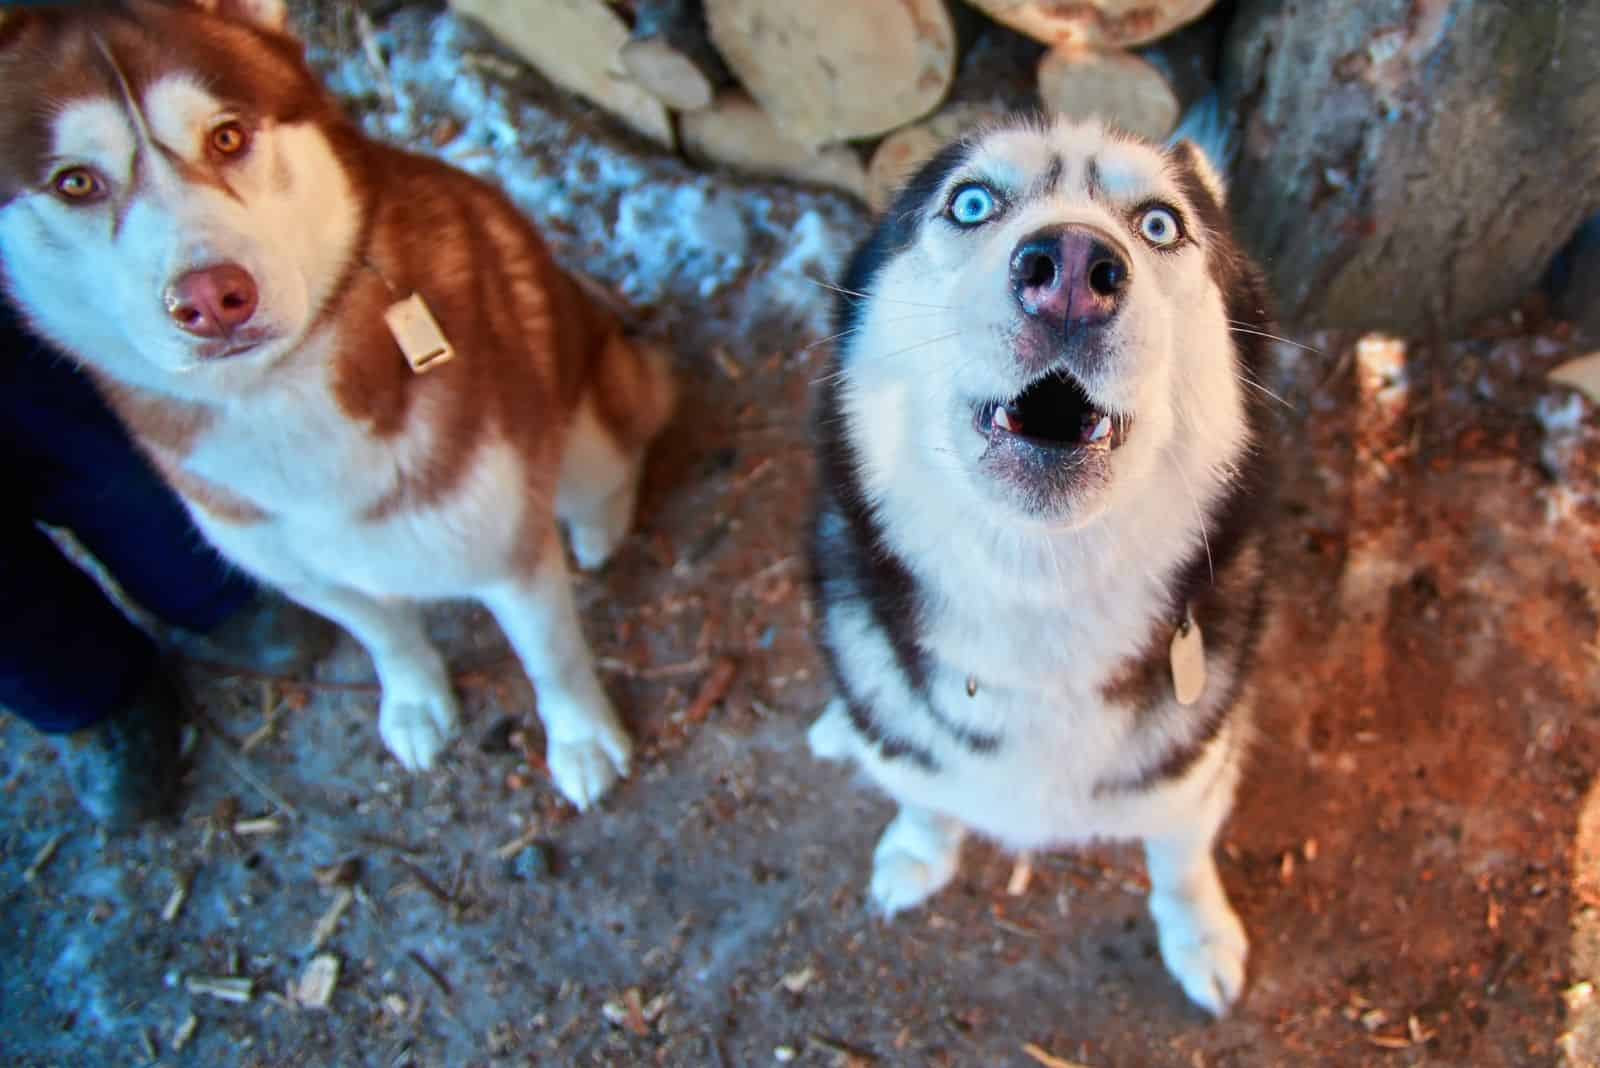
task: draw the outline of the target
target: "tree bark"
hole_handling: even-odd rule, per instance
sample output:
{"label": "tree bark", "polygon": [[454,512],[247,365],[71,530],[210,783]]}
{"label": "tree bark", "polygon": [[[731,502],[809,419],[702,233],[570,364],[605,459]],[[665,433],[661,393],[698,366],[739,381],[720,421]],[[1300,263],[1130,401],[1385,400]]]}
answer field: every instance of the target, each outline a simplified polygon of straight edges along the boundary
{"label": "tree bark", "polygon": [[1537,283],[1553,255],[1600,201],[1600,4],[1570,0],[1379,0],[1331,9],[1299,0],[1243,0],[1224,49],[1224,89],[1243,129],[1232,198],[1246,243],[1267,269],[1286,320],[1303,324],[1452,332],[1512,305]]}

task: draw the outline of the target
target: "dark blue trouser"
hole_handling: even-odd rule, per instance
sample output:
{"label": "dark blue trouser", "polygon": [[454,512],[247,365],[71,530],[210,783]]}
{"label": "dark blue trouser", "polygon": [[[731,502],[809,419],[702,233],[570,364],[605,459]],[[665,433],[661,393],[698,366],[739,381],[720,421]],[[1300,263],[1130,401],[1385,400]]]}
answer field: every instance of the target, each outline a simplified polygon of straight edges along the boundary
{"label": "dark blue trouser", "polygon": [[93,580],[61,554],[36,521],[70,529],[136,602],[171,625],[199,631],[211,629],[240,608],[255,592],[249,580],[227,567],[196,531],[181,504],[147,464],[89,382],[66,359],[26,334],[13,310],[0,298],[0,537],[0,705],[48,732],[70,731],[99,721],[132,699],[157,664],[157,649],[149,637],[127,620]]}

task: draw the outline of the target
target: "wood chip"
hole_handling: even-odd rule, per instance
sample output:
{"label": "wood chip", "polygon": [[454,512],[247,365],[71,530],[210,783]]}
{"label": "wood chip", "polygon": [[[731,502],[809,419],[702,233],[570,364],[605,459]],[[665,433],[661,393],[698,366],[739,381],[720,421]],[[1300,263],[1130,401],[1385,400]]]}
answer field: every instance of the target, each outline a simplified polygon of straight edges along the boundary
{"label": "wood chip", "polygon": [[191,976],[185,979],[185,986],[191,994],[210,996],[222,1000],[237,1003],[249,1003],[254,997],[254,981],[248,978]]}
{"label": "wood chip", "polygon": [[198,1018],[191,1012],[175,1030],[171,1042],[171,1046],[174,1052],[181,1052],[196,1032],[198,1025]]}
{"label": "wood chip", "polygon": [[1564,362],[1549,372],[1548,376],[1551,380],[1581,390],[1593,403],[1600,404],[1600,352],[1596,352]]}
{"label": "wood chip", "polygon": [[23,874],[24,883],[32,883],[55,856],[60,844],[64,840],[65,832],[56,832],[35,855],[32,861]]}
{"label": "wood chip", "polygon": [[784,975],[780,980],[780,985],[791,994],[801,994],[815,978],[815,971],[812,966],[808,965],[798,970]]}
{"label": "wood chip", "polygon": [[350,857],[323,867],[316,868],[313,874],[318,885],[327,888],[353,886],[359,878],[362,865],[358,857]]}
{"label": "wood chip", "polygon": [[1031,854],[1023,853],[1017,857],[1009,879],[1006,890],[1007,894],[1014,897],[1021,896],[1026,893],[1032,879]]}
{"label": "wood chip", "polygon": [[349,887],[343,887],[338,892],[333,901],[319,919],[312,932],[310,946],[313,951],[319,950],[335,932],[342,916],[355,899],[355,891]]}
{"label": "wood chip", "polygon": [[241,820],[234,823],[232,829],[235,834],[242,836],[267,835],[278,833],[282,828],[281,822],[274,817],[261,817]]}
{"label": "wood chip", "polygon": [[193,873],[183,873],[178,877],[178,881],[163,907],[161,913],[161,918],[164,923],[171,924],[175,920],[185,903],[190,890],[193,878]]}
{"label": "wood chip", "polygon": [[303,1008],[321,1010],[327,1009],[340,974],[340,961],[334,954],[324,953],[316,956],[307,964],[299,979],[291,988],[291,997]]}
{"label": "wood chip", "polygon": [[498,860],[505,861],[514,858],[538,841],[541,836],[541,828],[536,824],[514,839],[496,848],[494,854]]}
{"label": "wood chip", "polygon": [[731,659],[722,658],[715,663],[692,702],[685,713],[685,720],[692,724],[703,722],[713,706],[724,698],[729,690],[736,674],[736,666]]}
{"label": "wood chip", "polygon": [[1034,1043],[1025,1043],[1022,1047],[1022,1051],[1029,1057],[1046,1068],[1087,1068],[1080,1063],[1061,1058],[1049,1053]]}

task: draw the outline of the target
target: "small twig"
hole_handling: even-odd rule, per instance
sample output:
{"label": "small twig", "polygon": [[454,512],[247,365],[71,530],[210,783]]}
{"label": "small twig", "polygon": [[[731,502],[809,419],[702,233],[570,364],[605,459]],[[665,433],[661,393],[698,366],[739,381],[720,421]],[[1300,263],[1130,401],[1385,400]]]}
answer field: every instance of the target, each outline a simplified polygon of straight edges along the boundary
{"label": "small twig", "polygon": [[205,716],[202,721],[207,728],[209,736],[214,740],[216,751],[233,774],[292,820],[300,820],[300,814],[298,810],[251,771],[243,760],[234,752],[232,744],[214,722]]}
{"label": "small twig", "polygon": [[408,957],[441,991],[447,997],[453,997],[453,990],[450,984],[441,973],[414,949],[407,952]]}
{"label": "small twig", "polygon": [[186,987],[190,993],[198,995],[208,995],[226,1001],[237,1003],[247,1003],[252,1000],[254,995],[253,980],[248,978],[230,977],[212,977],[192,976],[185,979]]}
{"label": "small twig", "polygon": [[421,888],[454,915],[460,911],[456,899],[447,892],[422,869],[403,857],[397,859],[397,863],[407,871]]}
{"label": "small twig", "polygon": [[314,952],[320,949],[335,932],[340,920],[355,898],[355,891],[348,886],[341,888],[328,908],[319,919],[314,928],[310,942],[310,949]]}
{"label": "small twig", "polygon": [[1046,1068],[1086,1068],[1082,1064],[1052,1055],[1034,1043],[1025,1043],[1022,1047],[1022,1051],[1029,1057]]}
{"label": "small twig", "polygon": [[33,860],[23,874],[23,880],[27,883],[34,882],[45,866],[52,860],[65,836],[65,832],[56,832],[36,854]]}
{"label": "small twig", "polygon": [[814,1033],[808,1037],[811,1044],[842,1059],[849,1068],[862,1068],[879,1063],[879,1059],[875,1055],[819,1033]]}
{"label": "small twig", "polygon": [[603,671],[615,674],[622,674],[632,678],[651,680],[697,674],[705,670],[709,663],[707,658],[702,655],[685,661],[645,668],[639,668],[618,658],[602,657],[597,660],[597,666]]}
{"label": "small twig", "polygon": [[685,720],[690,723],[700,723],[706,718],[712,707],[726,696],[736,675],[736,665],[731,659],[723,658],[718,660],[708,675],[685,713]]}
{"label": "small twig", "polygon": [[161,918],[164,923],[171,924],[177,917],[187,899],[194,876],[192,872],[184,872],[179,875],[177,883],[167,900],[161,912]]}

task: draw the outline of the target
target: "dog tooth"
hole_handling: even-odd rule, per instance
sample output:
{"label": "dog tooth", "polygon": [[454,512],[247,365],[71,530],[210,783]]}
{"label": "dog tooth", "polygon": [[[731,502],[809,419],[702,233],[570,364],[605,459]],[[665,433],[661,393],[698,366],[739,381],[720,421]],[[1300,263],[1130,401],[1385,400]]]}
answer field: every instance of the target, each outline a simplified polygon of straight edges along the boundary
{"label": "dog tooth", "polygon": [[1015,434],[1020,429],[1006,406],[1002,405],[996,408],[993,418],[994,425],[998,428]]}
{"label": "dog tooth", "polygon": [[1107,415],[1102,415],[1099,421],[1092,430],[1090,437],[1090,441],[1097,442],[1108,436],[1111,432],[1112,427],[1111,418]]}

